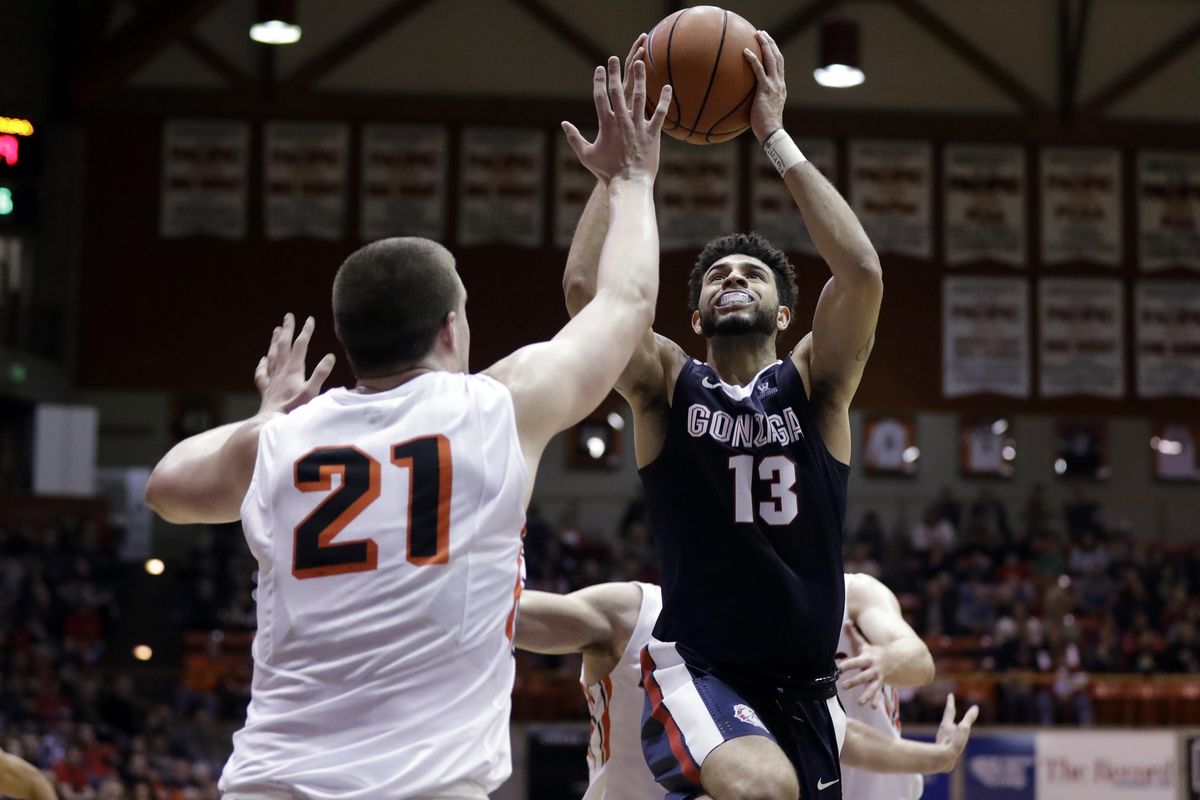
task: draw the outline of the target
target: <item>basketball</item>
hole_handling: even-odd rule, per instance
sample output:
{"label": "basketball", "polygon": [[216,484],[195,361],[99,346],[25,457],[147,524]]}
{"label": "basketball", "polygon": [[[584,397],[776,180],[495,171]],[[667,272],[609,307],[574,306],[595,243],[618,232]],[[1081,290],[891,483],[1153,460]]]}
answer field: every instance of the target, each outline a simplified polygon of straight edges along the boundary
{"label": "basketball", "polygon": [[656,99],[664,84],[671,84],[675,93],[662,131],[675,138],[694,144],[720,143],[734,138],[750,127],[750,115],[756,84],[755,76],[743,52],[746,47],[761,58],[761,51],[754,26],[738,14],[713,6],[698,6],[679,10],[664,18],[651,29],[646,45],[647,97]]}

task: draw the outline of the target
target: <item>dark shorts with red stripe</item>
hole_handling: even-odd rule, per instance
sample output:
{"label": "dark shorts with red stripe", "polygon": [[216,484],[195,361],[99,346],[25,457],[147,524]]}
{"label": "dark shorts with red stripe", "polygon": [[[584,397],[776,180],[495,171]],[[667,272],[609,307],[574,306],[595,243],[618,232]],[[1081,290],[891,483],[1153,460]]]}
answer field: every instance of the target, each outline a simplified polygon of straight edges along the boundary
{"label": "dark shorts with red stripe", "polygon": [[836,685],[830,680],[828,688],[803,691],[757,682],[744,682],[722,671],[721,677],[697,658],[684,656],[674,644],[653,639],[640,653],[645,694],[641,745],[648,765],[669,800],[688,800],[702,794],[700,771],[706,757],[724,741],[748,735],[764,736],[777,744],[795,767],[803,799],[836,800],[841,797],[839,754],[845,731],[845,715],[836,696]]}

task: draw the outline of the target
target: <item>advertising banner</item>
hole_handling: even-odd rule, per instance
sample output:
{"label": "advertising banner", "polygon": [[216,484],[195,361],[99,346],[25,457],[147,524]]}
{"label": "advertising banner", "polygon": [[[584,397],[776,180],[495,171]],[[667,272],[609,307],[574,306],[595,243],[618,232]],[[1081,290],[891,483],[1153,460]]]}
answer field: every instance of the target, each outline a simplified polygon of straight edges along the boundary
{"label": "advertising banner", "polygon": [[1035,740],[1033,734],[974,734],[968,742],[961,766],[965,763],[965,796],[973,800],[1035,800]]}
{"label": "advertising banner", "polygon": [[1041,179],[1042,261],[1047,264],[1086,261],[1116,267],[1121,262],[1123,237],[1121,159],[1118,150],[1089,148],[1047,148],[1041,151]]}
{"label": "advertising banner", "polygon": [[664,139],[656,188],[660,243],[663,250],[679,250],[698,249],[714,237],[732,232],[736,229],[737,189],[737,148],[729,146],[700,147]]}
{"label": "advertising banner", "polygon": [[362,128],[360,239],[367,241],[393,236],[419,236],[441,241],[445,235],[445,193],[448,141],[447,129],[437,126],[421,126],[370,124]]}
{"label": "advertising banner", "polygon": [[536,247],[542,244],[544,213],[543,206],[546,139],[543,131],[532,129],[488,127],[465,128],[462,133],[458,243],[464,245],[499,243]]}
{"label": "advertising banner", "polygon": [[270,122],[264,128],[265,201],[265,231],[268,241],[297,237],[337,240],[343,238],[345,225],[348,155],[350,128],[346,124],[323,122]]}
{"label": "advertising banner", "polygon": [[1043,397],[1054,397],[1080,395],[1119,398],[1125,395],[1124,327],[1124,297],[1121,283],[1118,279],[1044,278],[1038,284],[1039,333],[1039,374],[1040,392]]}
{"label": "advertising banner", "polygon": [[932,256],[932,148],[929,142],[901,140],[855,140],[849,144],[849,193],[852,206],[877,251],[927,259]]}
{"label": "advertising banner", "polygon": [[170,120],[164,124],[162,152],[162,173],[160,219],[160,235],[167,239],[196,235],[205,235],[227,239],[245,238],[250,127],[247,123],[227,120]]}
{"label": "advertising banner", "polygon": [[1030,358],[1028,292],[1026,279],[1020,278],[953,276],[943,280],[943,392],[948,398],[978,393],[990,393],[1014,397],[1028,397],[1030,393]]}
{"label": "advertising banner", "polygon": [[1071,730],[1040,732],[1037,738],[1037,800],[1178,800],[1179,776],[1175,735],[1169,732],[1129,731],[1102,732],[1075,729]]}
{"label": "advertising banner", "polygon": [[1026,262],[1025,151],[1020,146],[1000,146],[948,144],[944,151],[945,222],[944,226],[945,260],[948,266],[983,260],[1023,267]]}

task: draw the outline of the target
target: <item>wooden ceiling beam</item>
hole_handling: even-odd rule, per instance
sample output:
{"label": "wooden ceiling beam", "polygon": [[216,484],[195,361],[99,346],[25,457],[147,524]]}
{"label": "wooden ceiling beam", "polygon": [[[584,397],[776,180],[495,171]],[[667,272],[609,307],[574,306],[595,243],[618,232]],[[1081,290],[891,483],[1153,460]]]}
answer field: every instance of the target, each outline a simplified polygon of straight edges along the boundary
{"label": "wooden ceiling beam", "polygon": [[1050,113],[1050,109],[1039,97],[975,44],[918,0],[889,0],[892,4],[1012,100],[1029,116],[1042,116]]}
{"label": "wooden ceiling beam", "polygon": [[1140,62],[1133,66],[1102,89],[1083,107],[1082,114],[1092,117],[1101,115],[1119,101],[1193,47],[1200,39],[1200,18],[1163,44]]}
{"label": "wooden ceiling beam", "polygon": [[241,90],[246,89],[253,85],[252,77],[235,65],[197,35],[189,32],[181,36],[181,44],[190,52],[209,67],[220,75],[234,90]]}
{"label": "wooden ceiling beam", "polygon": [[170,44],[189,31],[194,24],[205,17],[224,0],[173,0],[149,4],[114,34],[103,41],[94,57],[81,64],[74,88],[74,97],[77,103],[88,104],[96,101],[132,75]]}
{"label": "wooden ceiling beam", "polygon": [[348,33],[297,69],[280,87],[285,93],[306,90],[354,55],[362,51],[405,20],[436,0],[396,0],[355,27]]}
{"label": "wooden ceiling beam", "polygon": [[595,65],[605,65],[610,54],[594,40],[540,0],[511,0],[511,2],[526,12],[553,33],[560,37],[589,63]]}

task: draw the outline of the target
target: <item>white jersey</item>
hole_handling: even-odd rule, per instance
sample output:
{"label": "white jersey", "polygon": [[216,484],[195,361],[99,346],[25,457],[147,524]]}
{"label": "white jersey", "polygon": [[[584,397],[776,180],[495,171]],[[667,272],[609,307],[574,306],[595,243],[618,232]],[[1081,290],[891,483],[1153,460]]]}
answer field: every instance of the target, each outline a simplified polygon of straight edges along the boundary
{"label": "white jersey", "polygon": [[[842,765],[843,800],[917,800],[923,794],[924,778],[918,774],[882,774]],[[881,700],[876,709],[869,704],[863,705],[858,702],[866,687],[862,685],[846,690],[838,686],[838,696],[848,716],[887,734],[896,739],[901,739],[898,691],[893,687],[886,685],[882,688]],[[838,645],[839,658],[844,654],[851,655],[851,644],[845,632],[845,623],[848,619],[848,611],[844,611],[843,629]],[[847,593],[855,574],[845,574],[845,584]]]}
{"label": "white jersey", "polygon": [[620,660],[609,675],[598,682],[584,686],[591,718],[591,734],[588,753],[589,787],[582,800],[662,800],[665,792],[656,782],[643,756],[640,732],[644,698],[640,657],[641,648],[650,641],[652,630],[662,608],[661,589],[655,584],[637,583],[643,595],[636,623]]}
{"label": "white jersey", "polygon": [[477,795],[496,789],[510,774],[509,723],[514,667],[510,642],[516,596],[521,580],[520,551],[528,473],[518,441],[511,397],[505,386],[485,376],[438,372],[423,374],[392,390],[368,394],[336,388],[263,427],[253,478],[241,510],[245,535],[258,564],[257,614],[252,695],[245,726],[234,735],[234,751],[222,774],[221,791],[242,797],[367,800]]}

